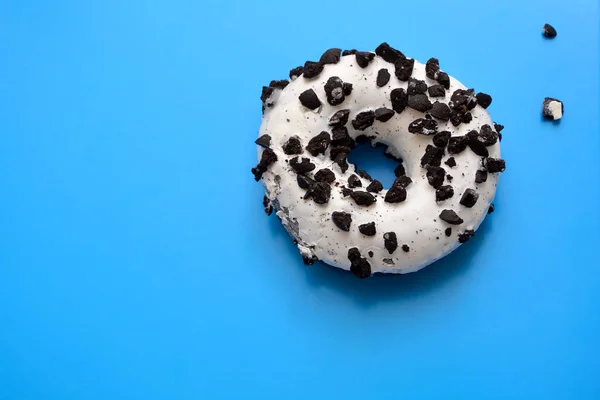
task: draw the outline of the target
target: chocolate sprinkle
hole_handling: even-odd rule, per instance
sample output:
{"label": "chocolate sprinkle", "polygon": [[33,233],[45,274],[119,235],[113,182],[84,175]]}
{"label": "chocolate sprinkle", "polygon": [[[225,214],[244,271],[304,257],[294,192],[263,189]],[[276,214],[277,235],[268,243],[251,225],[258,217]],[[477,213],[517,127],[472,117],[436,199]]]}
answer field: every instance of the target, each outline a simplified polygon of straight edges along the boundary
{"label": "chocolate sprinkle", "polygon": [[305,149],[313,156],[317,156],[319,154],[324,154],[328,147],[331,141],[329,133],[325,131],[323,131],[311,139]]}
{"label": "chocolate sprinkle", "polygon": [[437,122],[432,119],[419,118],[409,124],[408,129],[409,132],[415,134],[433,135],[433,134],[437,133]]}
{"label": "chocolate sprinkle", "polygon": [[370,193],[363,191],[354,191],[350,195],[357,205],[362,206],[369,206],[376,202],[376,198]]}
{"label": "chocolate sprinkle", "polygon": [[394,115],[395,114],[394,110],[386,108],[387,107],[382,107],[375,110],[375,119],[381,122],[386,122],[391,119]]}
{"label": "chocolate sprinkle", "polygon": [[398,203],[402,202],[406,200],[407,194],[406,190],[402,187],[396,186],[392,186],[388,191],[385,196],[384,201],[388,203]]}
{"label": "chocolate sprinkle", "polygon": [[429,184],[436,189],[443,185],[444,179],[446,174],[444,169],[440,167],[436,166],[432,166],[428,165],[427,170],[426,176]]}
{"label": "chocolate sprinkle", "polygon": [[482,107],[486,110],[492,102],[492,97],[486,93],[480,92],[476,94],[477,103]]}
{"label": "chocolate sprinkle", "polygon": [[288,155],[302,154],[303,152],[302,145],[299,138],[295,136],[293,136],[288,139],[288,140],[282,147],[285,154]]}
{"label": "chocolate sprinkle", "polygon": [[308,89],[299,95],[299,99],[302,104],[303,105],[309,109],[314,110],[320,107],[321,103],[313,89]]}
{"label": "chocolate sprinkle", "polygon": [[376,180],[373,180],[367,187],[366,189],[368,192],[377,193],[383,190],[383,186],[380,181]]}
{"label": "chocolate sprinkle", "polygon": [[468,208],[472,208],[476,203],[479,197],[479,194],[474,190],[469,188],[467,189],[466,189],[461,198],[460,203],[462,205]]}
{"label": "chocolate sprinkle", "polygon": [[448,149],[449,153],[454,154],[458,154],[465,150],[467,146],[468,142],[468,138],[465,136],[458,136],[456,137],[451,137],[449,140],[448,145]]}
{"label": "chocolate sprinkle", "polygon": [[354,174],[352,174],[348,179],[348,186],[351,188],[362,187],[362,183],[358,176]]}
{"label": "chocolate sprinkle", "polygon": [[291,80],[294,80],[302,75],[304,68],[303,66],[299,66],[291,70],[290,71],[289,76]]}
{"label": "chocolate sprinkle", "polygon": [[452,168],[456,166],[457,165],[455,160],[454,157],[450,157],[445,163],[447,165]]}
{"label": "chocolate sprinkle", "polygon": [[333,114],[329,121],[329,125],[332,126],[344,126],[348,122],[350,111],[349,109],[342,109],[344,110],[340,110]]}
{"label": "chocolate sprinkle", "polygon": [[406,244],[403,244],[402,246],[402,250],[405,252],[409,252],[410,251],[410,247]]}
{"label": "chocolate sprinkle", "polygon": [[448,142],[452,134],[448,131],[441,131],[434,135],[433,140],[433,144],[438,147],[444,149],[448,144]]}
{"label": "chocolate sprinkle", "polygon": [[329,184],[333,183],[336,179],[334,172],[327,168],[325,168],[320,170],[315,173],[314,177],[316,181],[320,182],[324,182]]}
{"label": "chocolate sprinkle", "polygon": [[427,91],[427,85],[425,81],[416,79],[414,78],[410,78],[408,82],[407,91],[407,92],[409,96],[419,94],[425,94]]}
{"label": "chocolate sprinkle", "polygon": [[433,117],[437,118],[444,121],[448,121],[450,119],[451,111],[447,104],[436,101],[432,106],[430,113]]}
{"label": "chocolate sprinkle", "polygon": [[503,172],[504,172],[506,168],[505,165],[505,160],[501,159],[493,158],[486,158],[485,160],[485,164],[484,164],[488,172],[492,173]]}
{"label": "chocolate sprinkle", "polygon": [[458,235],[458,239],[459,243],[466,243],[471,237],[475,235],[474,231],[472,230],[465,230],[464,233],[462,233]]}
{"label": "chocolate sprinkle", "polygon": [[332,220],[334,223],[340,230],[348,232],[350,229],[350,227],[352,220],[351,214],[341,211],[342,212],[334,211],[332,214]]}
{"label": "chocolate sprinkle", "polygon": [[420,162],[422,167],[429,165],[434,166],[440,166],[442,158],[445,153],[444,149],[430,145],[427,145],[425,153],[422,157]]}
{"label": "chocolate sprinkle", "polygon": [[445,229],[445,235],[448,237],[450,237],[452,233],[452,229],[453,228],[449,227]]}
{"label": "chocolate sprinkle", "polygon": [[373,59],[374,59],[375,55],[374,53],[366,52],[356,52],[355,56],[357,64],[362,68],[366,68]]}
{"label": "chocolate sprinkle", "polygon": [[385,85],[389,82],[391,76],[388,70],[386,69],[380,69],[377,76],[376,81],[376,86],[381,87]]}
{"label": "chocolate sprinkle", "polygon": [[426,63],[425,69],[427,77],[433,80],[437,79],[440,69],[439,64],[439,60],[435,58],[430,58]]}
{"label": "chocolate sprinkle", "polygon": [[337,48],[332,48],[327,50],[326,50],[321,57],[319,61],[323,64],[335,64],[339,62],[341,49]]}
{"label": "chocolate sprinkle", "polygon": [[398,79],[402,81],[407,81],[411,76],[413,71],[414,63],[414,59],[409,59],[404,57],[400,57],[395,63],[395,74]]}
{"label": "chocolate sprinkle", "polygon": [[450,79],[447,73],[443,72],[440,71],[438,75],[437,82],[442,85],[445,89],[449,89],[450,87]]}
{"label": "chocolate sprinkle", "polygon": [[452,197],[453,197],[454,193],[453,187],[449,185],[445,185],[440,187],[436,190],[436,201],[438,202],[446,200]]}
{"label": "chocolate sprinkle", "polygon": [[444,221],[452,225],[458,225],[464,223],[463,219],[458,216],[454,211],[449,209],[445,209],[440,213],[439,217]]}
{"label": "chocolate sprinkle", "polygon": [[261,136],[254,142],[258,145],[264,148],[270,148],[271,136],[267,134],[265,134]]}
{"label": "chocolate sprinkle", "polygon": [[304,65],[303,76],[308,79],[316,77],[323,71],[323,65],[321,62],[317,62],[307,61]]}
{"label": "chocolate sprinkle", "polygon": [[264,194],[263,200],[263,204],[264,210],[268,217],[269,216],[270,216],[273,210],[273,208],[271,202],[267,196],[265,195]]}
{"label": "chocolate sprinkle", "polygon": [[376,235],[376,229],[375,224],[374,222],[370,222],[360,225],[359,226],[359,232],[367,236],[372,236]]}
{"label": "chocolate sprinkle", "polygon": [[426,94],[415,94],[417,95],[412,95],[408,97],[408,106],[418,111],[424,112],[429,110],[432,108],[432,104]]}
{"label": "chocolate sprinkle", "polygon": [[408,96],[405,90],[401,88],[397,88],[392,90],[390,96],[393,110],[398,113],[400,113],[405,109],[408,104]]}
{"label": "chocolate sprinkle", "polygon": [[395,233],[396,232],[388,232],[383,235],[384,241],[384,246],[389,253],[391,254],[396,250],[398,246],[397,237]]}
{"label": "chocolate sprinkle", "polygon": [[395,49],[391,47],[388,43],[384,42],[377,47],[375,51],[376,54],[381,57],[386,61],[390,63],[394,63],[400,59],[406,57],[400,51]]}
{"label": "chocolate sprinkle", "polygon": [[428,87],[428,92],[430,97],[444,97],[445,95],[445,90],[443,85],[437,84],[438,85],[433,85]]}
{"label": "chocolate sprinkle", "polygon": [[290,160],[289,165],[297,172],[295,173],[304,174],[311,171],[315,169],[316,165],[312,163],[309,158],[303,158],[295,157]]}
{"label": "chocolate sprinkle", "polygon": [[487,181],[488,173],[486,170],[477,170],[475,176],[475,182],[479,184],[479,183],[483,183]]}
{"label": "chocolate sprinkle", "polygon": [[555,28],[552,26],[548,24],[545,24],[543,27],[542,32],[544,37],[549,38],[553,38],[557,36],[557,32]]}
{"label": "chocolate sprinkle", "polygon": [[361,112],[357,114],[355,118],[352,122],[354,129],[363,131],[364,130],[372,125],[375,119],[375,114],[372,110],[368,111]]}
{"label": "chocolate sprinkle", "polygon": [[268,148],[262,152],[261,158],[257,166],[252,168],[251,171],[254,175],[256,181],[259,181],[261,179],[262,175],[268,168],[271,164],[277,161],[277,157],[274,151]]}

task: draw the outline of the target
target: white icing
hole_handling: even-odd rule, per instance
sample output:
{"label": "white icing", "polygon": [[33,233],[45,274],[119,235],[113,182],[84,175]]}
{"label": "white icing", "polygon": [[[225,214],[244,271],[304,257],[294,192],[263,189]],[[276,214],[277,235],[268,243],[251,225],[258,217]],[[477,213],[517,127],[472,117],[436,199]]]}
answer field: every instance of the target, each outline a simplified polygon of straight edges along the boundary
{"label": "white icing", "polygon": [[553,119],[556,120],[562,118],[562,106],[561,102],[557,101],[550,101],[548,107]]}
{"label": "white icing", "polygon": [[[338,64],[326,64],[323,71],[317,78],[307,79],[302,76],[295,79],[277,96],[275,105],[265,110],[259,135],[271,135],[271,148],[277,155],[278,161],[271,165],[262,177],[267,196],[278,210],[277,214],[288,231],[297,241],[302,255],[309,255],[310,251],[319,259],[334,266],[348,270],[351,266],[347,256],[349,248],[357,247],[370,264],[372,272],[407,273],[419,270],[447,254],[459,246],[457,235],[468,229],[476,230],[485,217],[495,194],[498,177],[498,173],[490,173],[486,182],[475,184],[475,173],[481,164],[481,158],[468,149],[454,156],[457,164],[453,169],[442,163],[446,173],[454,176],[452,181],[445,180],[444,184],[454,187],[454,197],[439,203],[435,202],[435,189],[428,183],[420,161],[427,145],[432,143],[432,136],[408,133],[408,124],[418,118],[423,118],[425,114],[409,108],[385,122],[374,121],[373,126],[363,131],[355,131],[351,123],[357,113],[382,107],[392,108],[389,93],[396,88],[407,88],[407,82],[401,82],[393,73],[395,66],[376,56],[364,70],[356,64],[354,55],[343,56]],[[336,183],[332,184],[331,198],[327,204],[320,205],[311,200],[302,200],[306,191],[298,186],[296,174],[286,161],[294,157],[284,154],[281,146],[292,136],[299,137],[304,149],[311,138],[323,131],[332,132],[327,122],[335,112],[342,109],[350,109],[350,119],[346,126],[352,138],[362,134],[378,136],[372,143],[380,142],[389,146],[388,152],[402,157],[407,174],[414,181],[407,188],[407,199],[401,203],[392,204],[384,202],[386,189],[375,195],[378,202],[368,207],[356,205],[351,198],[342,196],[341,188],[355,171],[354,164],[344,173],[329,159],[329,149],[324,155],[312,156],[305,150],[301,157],[308,157],[317,167],[311,174],[323,168],[329,168],[336,173]],[[471,111],[473,122],[455,127],[449,122],[438,121],[438,131],[448,130],[455,136],[461,136],[472,130],[479,130],[483,124],[494,126],[486,110],[478,106]],[[353,91],[340,105],[332,106],[327,102],[324,86],[330,76],[339,76],[344,82],[353,83]],[[297,98],[301,93],[312,88],[323,104],[319,109],[312,111],[303,106]],[[345,232],[336,227],[331,218],[332,211],[345,211],[352,215],[351,231]],[[444,208],[454,210],[465,222],[453,227],[440,219],[439,215]],[[470,209],[458,204],[466,188],[475,189],[479,195],[477,203]],[[399,247],[391,254],[385,249],[383,236],[387,232],[396,232]],[[431,98],[431,102],[437,101],[449,103],[451,94],[457,89],[466,89],[461,83],[450,76],[450,86],[445,98]],[[426,78],[424,65],[415,61],[412,77],[426,81],[429,86],[438,83]],[[392,75],[388,84],[380,88],[376,84],[377,73],[382,68],[387,68]],[[370,237],[361,234],[358,229],[359,225],[375,221],[377,235]],[[500,158],[499,142],[487,148],[491,157]],[[452,235],[448,238],[444,232],[447,227],[452,227]],[[402,250],[403,243],[411,247],[408,253]],[[364,189],[370,182],[360,178]],[[443,162],[452,156],[446,152]],[[262,148],[258,149],[259,160]]]}

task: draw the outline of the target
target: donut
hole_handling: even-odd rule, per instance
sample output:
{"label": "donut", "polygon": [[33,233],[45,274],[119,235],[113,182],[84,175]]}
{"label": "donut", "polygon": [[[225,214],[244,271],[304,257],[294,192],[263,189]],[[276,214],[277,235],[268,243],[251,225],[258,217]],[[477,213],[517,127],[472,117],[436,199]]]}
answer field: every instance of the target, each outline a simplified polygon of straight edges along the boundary
{"label": "donut", "polygon": [[[350,271],[361,279],[376,273],[409,273],[419,270],[446,255],[471,238],[488,213],[492,211],[499,174],[505,170],[505,161],[499,157],[502,126],[491,121],[487,109],[492,102],[491,96],[466,87],[441,69],[438,59],[430,58],[424,65],[407,56],[383,42],[373,53],[351,50],[329,49],[316,61],[310,61],[290,71],[289,80],[275,80],[261,90],[263,115],[257,141],[258,163],[252,170],[255,180],[262,180],[265,191],[263,206],[269,216],[273,210],[293,238],[306,265],[319,261]],[[386,147],[385,153],[396,160],[395,182],[387,189],[367,172],[348,162],[348,155],[357,144],[365,141]]]}

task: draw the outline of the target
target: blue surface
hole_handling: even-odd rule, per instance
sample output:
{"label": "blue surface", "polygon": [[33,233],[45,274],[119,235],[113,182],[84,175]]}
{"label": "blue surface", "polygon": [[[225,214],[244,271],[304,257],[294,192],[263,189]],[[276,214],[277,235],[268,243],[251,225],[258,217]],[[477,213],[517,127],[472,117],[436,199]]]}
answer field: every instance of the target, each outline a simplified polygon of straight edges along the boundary
{"label": "blue surface", "polygon": [[[599,399],[600,391],[600,270],[598,260],[600,233],[599,15],[597,1],[560,1],[448,2],[444,1],[371,3],[348,1],[116,1],[5,1],[0,2],[0,393],[0,399],[310,399],[490,399]],[[502,149],[509,166],[500,183],[495,211],[470,243],[423,272],[405,277],[377,277],[364,281],[320,264],[306,268],[276,218],[263,215],[261,186],[253,181],[249,168],[256,163],[254,141],[260,122],[260,87],[329,47],[373,49],[384,40],[421,61],[436,55],[444,69],[466,84],[493,95],[492,118],[506,125]],[[564,100],[566,118],[556,124],[541,121],[540,108],[544,95]],[[540,30],[549,21],[560,33],[554,41],[543,40]]]}

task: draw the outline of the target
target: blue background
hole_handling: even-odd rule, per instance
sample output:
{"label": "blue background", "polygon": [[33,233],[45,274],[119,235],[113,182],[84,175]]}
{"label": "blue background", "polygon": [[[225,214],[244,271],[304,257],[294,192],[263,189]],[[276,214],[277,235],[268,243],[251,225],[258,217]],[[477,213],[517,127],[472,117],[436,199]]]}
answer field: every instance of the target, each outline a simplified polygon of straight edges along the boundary
{"label": "blue background", "polygon": [[[329,1],[53,1],[3,0],[0,7],[0,399],[120,399],[289,398],[600,399],[600,240],[599,11],[594,0],[385,2]],[[249,173],[256,160],[254,141],[260,122],[260,88],[272,79],[286,78],[288,70],[332,47],[373,49],[383,40],[422,61],[436,55],[443,69],[469,86],[493,94],[492,118],[506,126],[502,148],[509,169],[501,176],[495,211],[469,243],[437,264],[411,276],[373,278],[364,281],[319,263],[307,268],[275,217],[266,218],[261,208],[262,190]],[[544,96],[557,97],[565,102],[565,118],[558,123],[543,122],[539,113]],[[548,21],[560,32],[556,40],[544,40],[540,28]],[[371,157],[367,169],[385,178],[384,166]]]}

